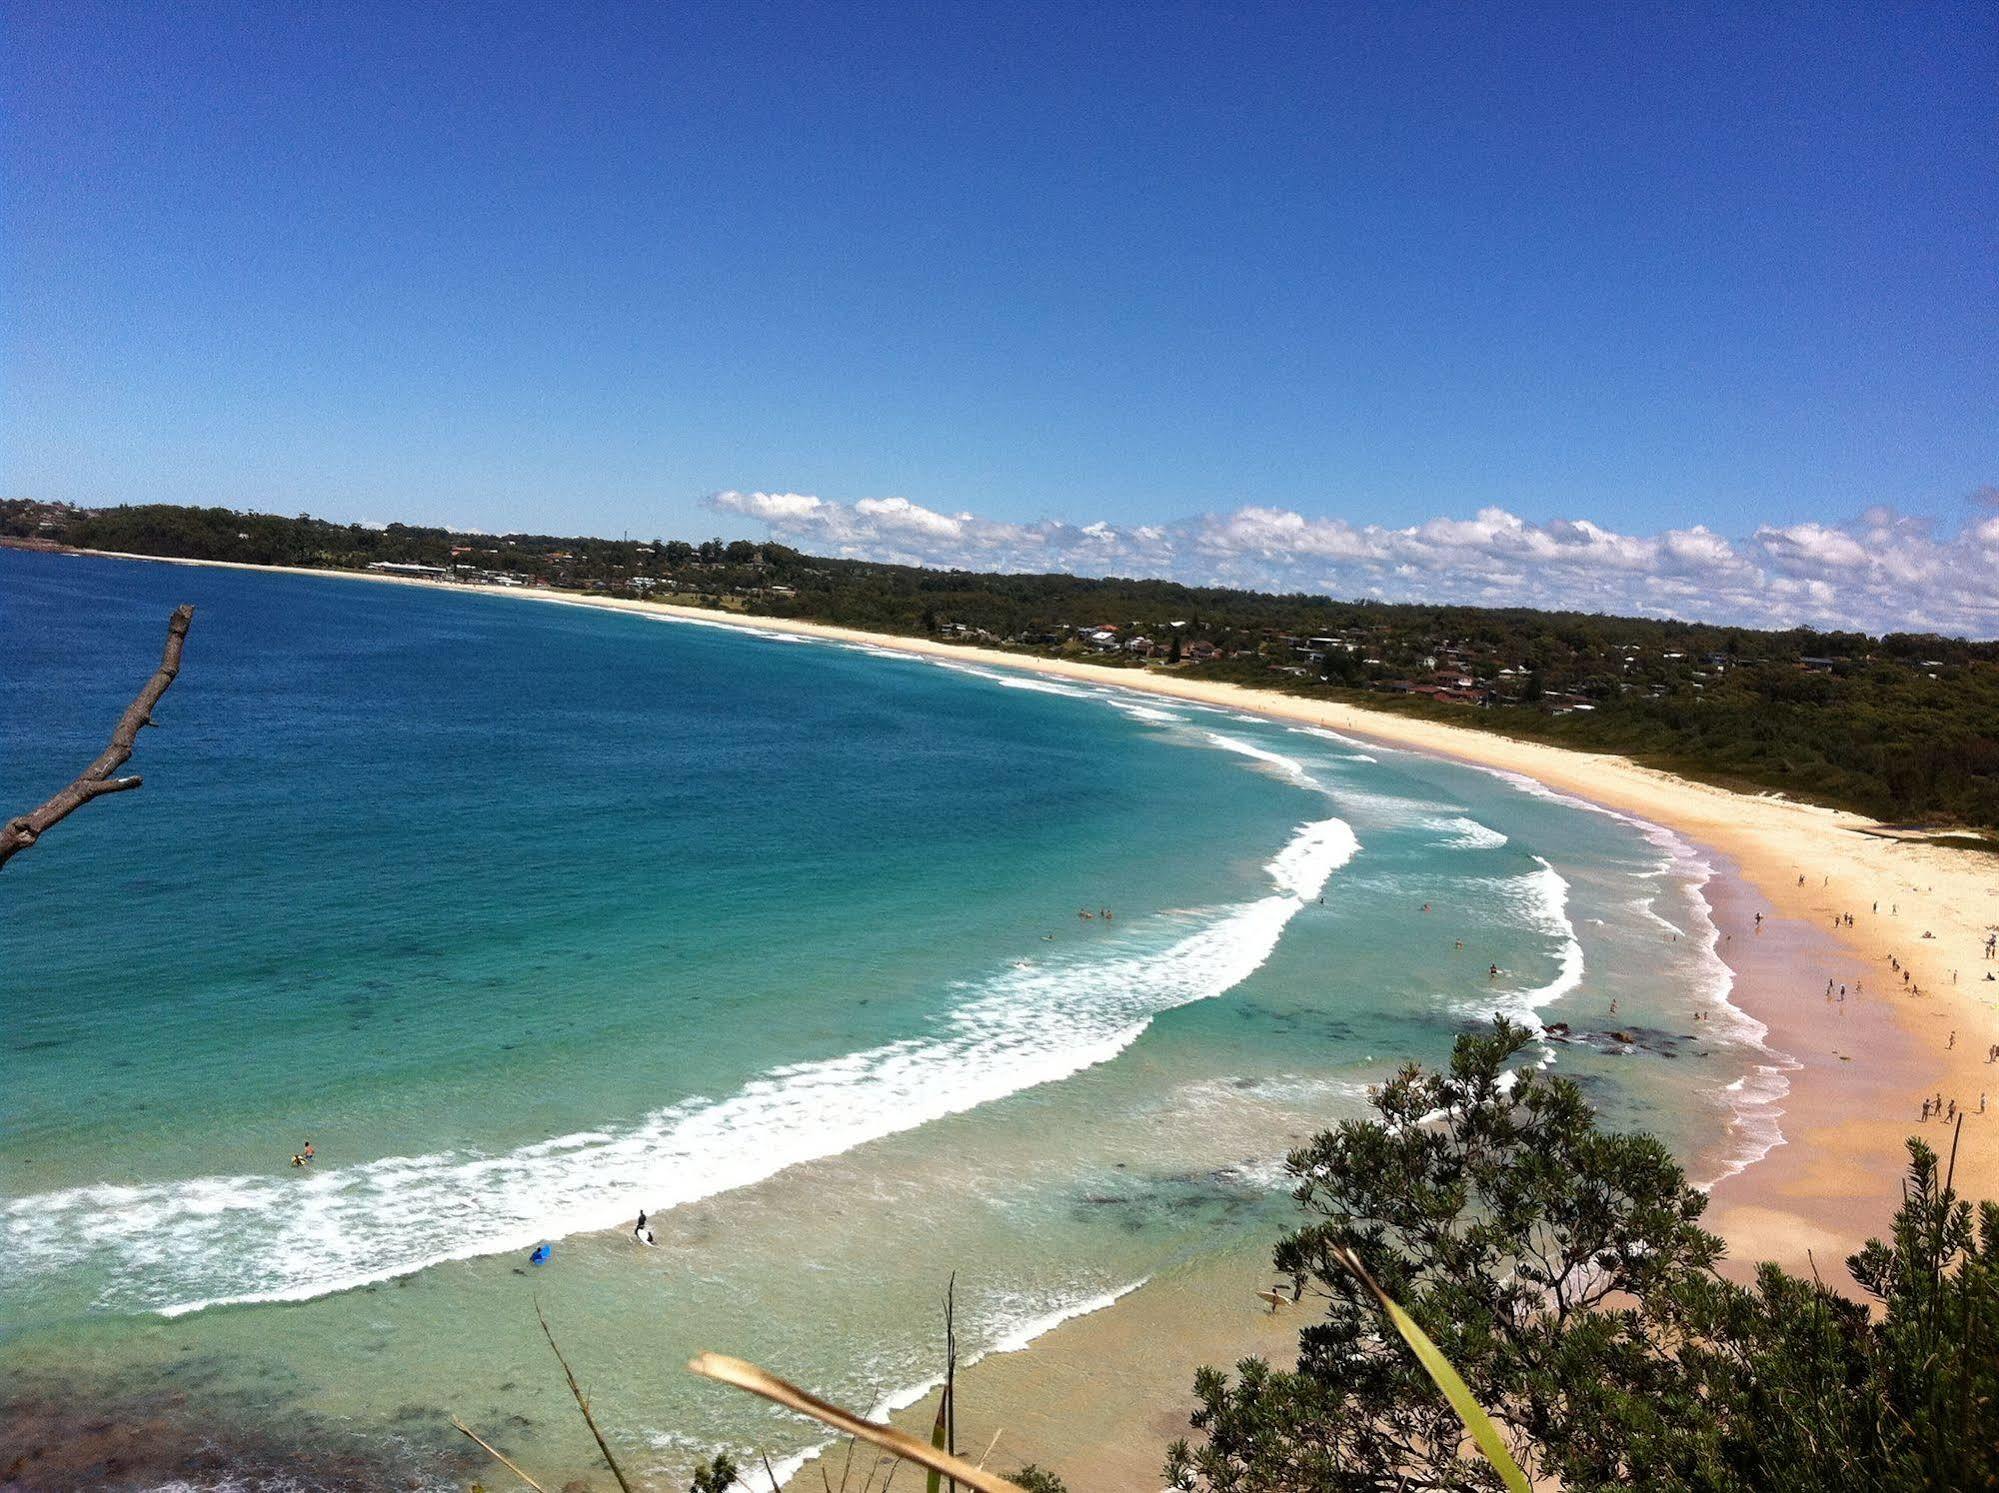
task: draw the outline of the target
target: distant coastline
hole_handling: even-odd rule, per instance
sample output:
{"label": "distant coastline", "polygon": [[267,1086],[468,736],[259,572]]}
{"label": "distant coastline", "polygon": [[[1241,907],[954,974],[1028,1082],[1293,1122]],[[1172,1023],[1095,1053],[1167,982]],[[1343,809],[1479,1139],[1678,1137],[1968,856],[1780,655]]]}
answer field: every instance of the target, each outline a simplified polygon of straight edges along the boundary
{"label": "distant coastline", "polygon": [[[1770,1028],[1770,1045],[1796,1060],[1782,1108],[1782,1140],[1759,1161],[1717,1183],[1708,1222],[1730,1242],[1733,1274],[1765,1259],[1843,1280],[1838,1262],[1889,1217],[1922,1098],[1941,1092],[1974,1112],[1982,1092],[1999,1089],[1999,1073],[1982,1055],[1999,1036],[1999,963],[1981,957],[1985,934],[1999,922],[1999,857],[1897,836],[1859,815],[1717,788],[1629,762],[1432,721],[1170,674],[663,603],[533,588],[477,588],[477,592],[958,660],[1149,693],[1324,728],[1530,780],[1546,789],[1663,826],[1702,849],[1720,870],[1710,890],[1726,958],[1738,977],[1732,1001]],[[1025,1410],[1033,1396],[1019,1377],[1063,1376],[1096,1345],[1169,1331],[1174,1291],[1167,1282],[1054,1330],[1036,1344],[1037,1371],[1018,1360],[986,1370],[1006,1380],[994,1389]],[[1969,1197],[1999,1197],[1999,1109],[1969,1117],[1956,1163],[1958,1188]],[[473,587],[360,572],[70,551],[104,558],[336,577],[464,592]],[[1217,1324],[1184,1354],[1198,1362],[1226,1358],[1227,1324]],[[1106,1446],[1098,1469],[1118,1485],[1146,1470]],[[1121,1428],[1149,1434],[1164,1407],[1131,1402]],[[1260,1324],[1243,1327],[1244,1351],[1281,1352]],[[1853,999],[1838,1011],[1824,996],[1827,979],[1854,986]],[[1162,1354],[1158,1388],[1192,1378]],[[1949,1132],[1932,1124],[1927,1136],[1948,1150]],[[1152,1464],[1155,1447],[1135,1449]]]}

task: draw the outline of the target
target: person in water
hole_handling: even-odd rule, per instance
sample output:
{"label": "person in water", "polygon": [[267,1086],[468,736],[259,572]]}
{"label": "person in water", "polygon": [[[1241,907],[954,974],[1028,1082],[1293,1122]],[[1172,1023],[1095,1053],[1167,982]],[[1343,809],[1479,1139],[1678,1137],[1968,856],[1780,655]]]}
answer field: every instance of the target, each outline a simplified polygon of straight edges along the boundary
{"label": "person in water", "polygon": [[302,1155],[304,1162],[311,1162],[315,1157],[315,1151],[312,1141],[308,1138],[303,1147]]}
{"label": "person in water", "polygon": [[305,1165],[305,1161],[302,1155],[295,1153],[291,1159],[291,1166],[301,1168]]}

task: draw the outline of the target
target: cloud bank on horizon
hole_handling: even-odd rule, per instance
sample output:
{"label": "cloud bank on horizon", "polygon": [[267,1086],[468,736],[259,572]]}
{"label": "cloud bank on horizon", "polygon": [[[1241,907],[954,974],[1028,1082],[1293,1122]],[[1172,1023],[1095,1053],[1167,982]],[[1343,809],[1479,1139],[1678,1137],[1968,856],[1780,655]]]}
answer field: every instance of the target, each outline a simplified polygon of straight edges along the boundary
{"label": "cloud bank on horizon", "polygon": [[1749,537],[1732,540],[1701,525],[1644,536],[1617,533],[1585,519],[1531,522],[1492,506],[1467,519],[1441,517],[1401,529],[1254,505],[1162,525],[1014,523],[932,509],[898,496],[839,502],[805,494],[723,491],[706,500],[713,510],[763,522],[779,542],[843,557],[944,568],[1158,577],[1189,583],[1401,601],[1563,609],[1778,628],[1806,625],[1824,630],[1929,631],[1981,638],[1999,637],[1999,487],[1972,494],[1972,515],[1954,535],[1941,533],[1935,521],[1875,506],[1848,522],[1759,526]]}

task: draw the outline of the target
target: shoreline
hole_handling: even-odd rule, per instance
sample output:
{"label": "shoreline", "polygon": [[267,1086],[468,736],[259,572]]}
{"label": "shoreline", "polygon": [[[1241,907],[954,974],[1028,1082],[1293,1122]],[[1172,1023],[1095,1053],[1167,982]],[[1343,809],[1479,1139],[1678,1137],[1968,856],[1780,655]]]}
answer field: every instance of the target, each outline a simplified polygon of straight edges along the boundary
{"label": "shoreline", "polygon": [[[1139,692],[1322,728],[1504,774],[1674,832],[1715,867],[1706,892],[1734,981],[1729,1000],[1768,1029],[1768,1046],[1789,1058],[1788,1092],[1775,1103],[1782,1136],[1759,1158],[1715,1183],[1706,1224],[1730,1242],[1728,1273],[1742,1279],[1763,1258],[1844,1284],[1843,1259],[1891,1216],[1912,1133],[1949,1152],[1949,1128],[1917,1119],[1922,1098],[1938,1092],[1969,1110],[1956,1163],[1961,1194],[1999,1198],[1998,1110],[1976,1111],[1984,1091],[1999,1099],[1999,1067],[1982,1060],[1999,1035],[1999,963],[1981,957],[1985,930],[1999,922],[1999,857],[1896,837],[1857,814],[1711,787],[1630,762],[1438,722],[1170,675],[797,621],[538,588],[497,594],[967,662]],[[1265,1274],[1260,1261],[1233,1260],[1204,1284],[1159,1282],[1037,1337],[1033,1353],[1006,1353],[968,1372],[975,1382],[992,1377],[994,1422],[1044,1426],[1046,1450],[1006,1437],[1021,1460],[1036,1456],[1094,1487],[1155,1487],[1164,1441],[1183,1432],[1192,1383],[1178,1361],[1229,1363],[1252,1351],[1282,1359],[1299,1321],[1212,1303],[1194,1331],[1178,1314],[1221,1280]],[[497,589],[346,571],[67,551],[108,558],[333,577],[488,595]],[[1145,1371],[1130,1382],[1103,1355],[1119,1344]],[[1066,1406],[1090,1411],[1082,1427],[1048,1406],[1052,1386]],[[1826,980],[1852,987],[1846,1002],[1824,998]],[[928,1429],[922,1403],[895,1418]],[[1163,1354],[1157,1332],[1180,1332]]]}

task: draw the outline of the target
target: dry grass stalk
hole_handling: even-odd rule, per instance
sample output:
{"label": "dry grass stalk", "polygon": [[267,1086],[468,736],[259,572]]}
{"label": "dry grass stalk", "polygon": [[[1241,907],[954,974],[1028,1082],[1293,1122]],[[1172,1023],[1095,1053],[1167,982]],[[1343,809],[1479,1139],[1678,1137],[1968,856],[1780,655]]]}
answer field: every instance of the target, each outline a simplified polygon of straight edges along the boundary
{"label": "dry grass stalk", "polygon": [[546,1493],[542,1486],[502,1453],[474,1432],[454,1415],[450,1418],[454,1426],[512,1472],[537,1493]]}
{"label": "dry grass stalk", "polygon": [[588,1400],[554,1338],[537,1300],[535,1304],[538,1321],[565,1375],[570,1389],[606,1463],[623,1493],[633,1493],[631,1486],[615,1459],[591,1412]]}
{"label": "dry grass stalk", "polygon": [[758,1395],[858,1439],[877,1445],[901,1458],[943,1474],[982,1493],[1020,1493],[1014,1484],[947,1452],[937,1450],[892,1427],[873,1422],[811,1394],[745,1361],[713,1353],[702,1353],[689,1363],[689,1371]]}

